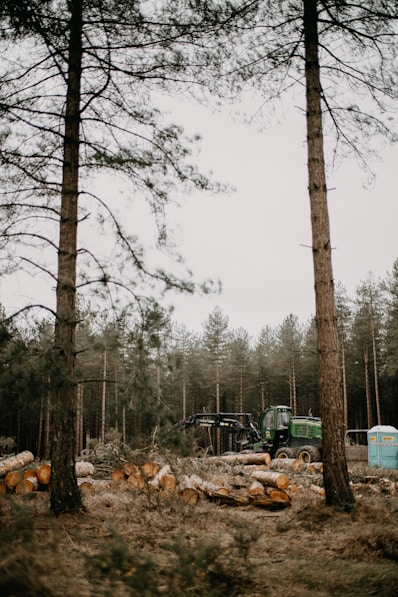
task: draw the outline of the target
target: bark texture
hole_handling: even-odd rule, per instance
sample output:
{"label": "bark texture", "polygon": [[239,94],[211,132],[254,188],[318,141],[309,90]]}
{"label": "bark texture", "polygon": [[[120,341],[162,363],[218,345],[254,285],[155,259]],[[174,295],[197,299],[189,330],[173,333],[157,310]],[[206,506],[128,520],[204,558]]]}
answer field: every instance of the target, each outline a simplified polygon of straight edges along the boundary
{"label": "bark texture", "polygon": [[307,125],[308,175],[312,230],[312,242],[316,309],[317,345],[320,380],[320,396],[322,420],[324,481],[326,504],[336,506],[345,506],[354,504],[354,498],[350,487],[344,448],[344,422],[339,360],[338,333],[333,280],[329,216],[328,212],[322,122],[321,99],[321,89],[318,50],[318,29],[317,0],[304,0],[305,75],[306,79]]}
{"label": "bark texture", "polygon": [[73,0],[70,4],[71,16],[70,27],[68,77],[65,119],[64,152],[58,264],[57,300],[55,332],[55,361],[57,369],[57,381],[53,397],[51,431],[51,459],[52,465],[51,488],[51,509],[56,514],[75,512],[83,508],[75,474],[76,400],[75,366],[76,294],[77,238],[78,206],[80,107],[80,95],[82,52],[82,0]]}

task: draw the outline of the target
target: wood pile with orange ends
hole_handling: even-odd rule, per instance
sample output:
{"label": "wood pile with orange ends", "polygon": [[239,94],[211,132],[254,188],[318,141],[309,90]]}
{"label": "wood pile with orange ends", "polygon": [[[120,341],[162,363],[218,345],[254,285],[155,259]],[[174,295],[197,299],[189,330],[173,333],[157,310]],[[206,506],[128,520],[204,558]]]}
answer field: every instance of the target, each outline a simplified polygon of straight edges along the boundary
{"label": "wood pile with orange ends", "polygon": [[[291,483],[290,474],[294,476],[302,474],[322,472],[322,463],[305,464],[299,459],[270,458],[268,452],[258,454],[229,454],[221,456],[207,457],[185,462],[184,469],[192,465],[193,470],[203,471],[209,463],[209,471],[199,474],[178,474],[167,464],[161,465],[155,462],[148,462],[140,466],[130,463],[112,473],[112,483],[117,486],[140,491],[154,491],[164,495],[178,495],[184,502],[193,505],[204,499],[213,500],[222,505],[251,506],[270,508],[284,508],[290,505],[292,494],[305,487]],[[225,472],[223,476],[214,472],[215,466]],[[225,464],[231,464],[231,469],[226,469]],[[236,465],[240,471],[236,475]]]}
{"label": "wood pile with orange ends", "polygon": [[12,470],[6,473],[3,483],[3,490],[0,490],[0,493],[14,493],[18,495],[24,495],[32,493],[36,491],[47,491],[51,477],[51,467],[47,463],[34,468],[27,469],[23,472],[20,470]]}
{"label": "wood pile with orange ends", "polygon": [[[75,470],[79,489],[84,494],[112,488],[143,493],[150,492],[164,496],[179,496],[186,504],[194,505],[203,500],[212,500],[221,505],[242,506],[253,506],[267,508],[283,508],[289,506],[296,487],[291,484],[289,474],[320,473],[322,463],[303,464],[299,459],[270,459],[268,452],[258,454],[232,454],[215,457],[178,461],[173,465],[161,463],[152,460],[139,465],[134,462],[126,462],[113,470],[108,468],[108,478],[94,479],[95,467],[91,462],[77,461]],[[4,478],[0,482],[0,493],[13,493],[20,495],[49,491],[51,477],[51,463],[37,464],[32,454],[26,452],[0,462],[0,470],[4,471]]]}
{"label": "wood pile with orange ends", "polygon": [[[272,471],[256,470],[251,470],[251,475],[259,474],[259,480],[254,483],[255,479],[249,476],[239,477],[240,481],[235,483],[232,476],[209,473],[210,479],[205,478],[197,474],[177,474],[168,463],[161,465],[154,462],[148,462],[140,466],[128,463],[121,469],[115,469],[111,476],[112,485],[121,489],[129,490],[155,492],[165,496],[177,495],[186,503],[193,505],[204,499],[213,500],[221,505],[242,506],[252,506],[278,508],[290,506],[290,496],[280,487],[287,487],[290,481],[286,474]],[[259,460],[264,462],[264,458]]]}
{"label": "wood pile with orange ends", "polygon": [[[35,465],[22,471],[23,468],[32,464],[35,459],[32,453],[28,451],[25,451],[0,461],[0,476],[5,476],[0,481],[0,495],[8,493],[14,493],[17,495],[24,495],[33,493],[39,491],[44,492],[49,490],[51,478],[51,464],[45,463]],[[79,487],[94,473],[94,466],[91,462],[78,461],[75,465],[75,470]],[[100,483],[92,479],[90,481],[96,485]],[[110,482],[106,483],[110,486]]]}

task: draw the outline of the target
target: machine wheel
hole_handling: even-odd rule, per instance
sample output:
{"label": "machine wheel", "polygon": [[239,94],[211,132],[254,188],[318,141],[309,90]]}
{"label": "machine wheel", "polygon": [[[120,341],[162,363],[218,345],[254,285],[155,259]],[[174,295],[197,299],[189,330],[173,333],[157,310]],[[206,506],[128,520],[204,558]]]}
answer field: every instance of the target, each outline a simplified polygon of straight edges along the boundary
{"label": "machine wheel", "polygon": [[307,446],[303,446],[297,451],[297,456],[301,461],[305,463],[316,462],[320,462],[321,458],[320,451],[315,446],[309,445]]}
{"label": "machine wheel", "polygon": [[296,450],[292,448],[288,447],[282,447],[277,450],[275,454],[275,458],[294,458]]}

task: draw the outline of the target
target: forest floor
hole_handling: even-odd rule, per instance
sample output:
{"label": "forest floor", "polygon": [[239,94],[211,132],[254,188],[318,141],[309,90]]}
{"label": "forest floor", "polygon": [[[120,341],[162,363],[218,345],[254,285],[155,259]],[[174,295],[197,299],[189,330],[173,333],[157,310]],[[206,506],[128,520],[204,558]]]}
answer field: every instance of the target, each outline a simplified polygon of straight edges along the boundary
{"label": "forest floor", "polygon": [[[53,597],[130,596],[154,597],[158,595],[214,597],[324,597],[331,596],[342,597],[375,595],[390,597],[398,596],[398,471],[363,467],[351,469],[351,480],[357,504],[351,511],[339,511],[325,506],[323,497],[313,492],[313,485],[322,485],[322,475],[301,473],[290,474],[291,506],[279,510],[249,506],[229,506],[204,498],[195,505],[187,504],[176,494],[131,489],[118,485],[82,495],[86,513],[54,517],[49,510],[49,492],[36,492],[26,496],[0,495],[0,595],[5,596]],[[213,464],[201,470],[201,476],[230,475],[244,479],[243,469],[224,464],[221,471]]]}

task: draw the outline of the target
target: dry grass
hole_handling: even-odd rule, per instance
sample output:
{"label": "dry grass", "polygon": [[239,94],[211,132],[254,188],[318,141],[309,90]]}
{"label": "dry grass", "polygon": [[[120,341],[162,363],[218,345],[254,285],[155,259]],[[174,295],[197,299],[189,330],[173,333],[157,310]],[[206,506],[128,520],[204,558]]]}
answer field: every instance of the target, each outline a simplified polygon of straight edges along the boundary
{"label": "dry grass", "polygon": [[[115,596],[132,596],[152,597],[158,595],[217,597],[227,596],[274,597],[342,597],[374,595],[392,597],[398,594],[398,493],[393,491],[396,473],[380,471],[373,489],[369,489],[358,474],[357,506],[351,513],[325,508],[323,499],[309,490],[315,478],[298,477],[293,480],[303,487],[292,494],[292,507],[279,511],[271,511],[254,507],[223,507],[202,499],[196,507],[187,505],[175,495],[167,496],[154,492],[139,492],[119,487],[85,495],[86,514],[54,518],[49,511],[48,494],[38,494],[33,497],[4,496],[0,500],[0,595],[11,595],[66,597]],[[208,465],[205,471],[198,462],[171,462],[174,471],[179,465],[180,471],[220,477],[231,476],[231,467]],[[243,480],[242,469],[234,468],[233,474]],[[389,492],[383,490],[384,485],[390,487]]]}

